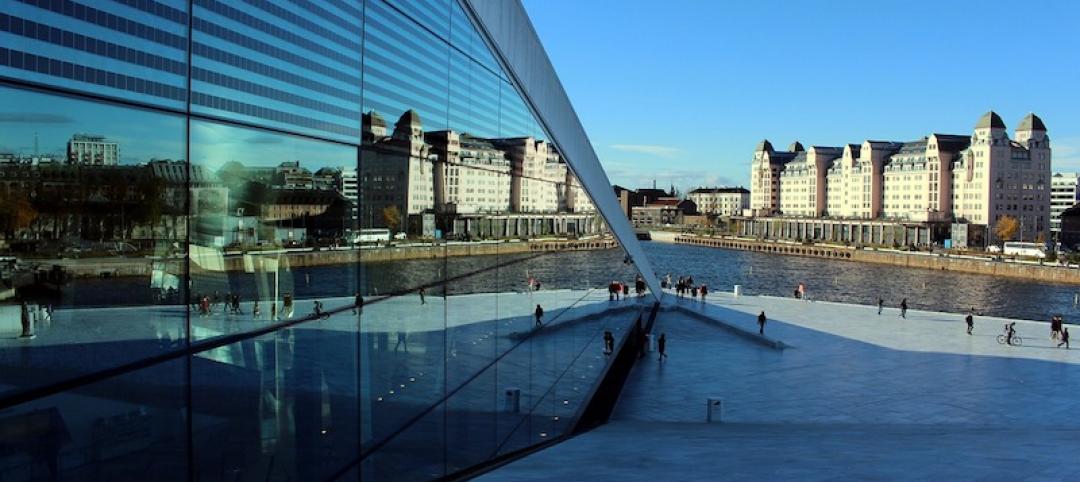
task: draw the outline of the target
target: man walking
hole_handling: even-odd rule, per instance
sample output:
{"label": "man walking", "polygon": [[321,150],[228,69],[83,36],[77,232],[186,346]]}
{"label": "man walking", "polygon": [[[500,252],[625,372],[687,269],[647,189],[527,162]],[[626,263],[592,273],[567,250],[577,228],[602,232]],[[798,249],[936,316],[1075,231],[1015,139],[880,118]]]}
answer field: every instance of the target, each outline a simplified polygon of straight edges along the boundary
{"label": "man walking", "polygon": [[1057,345],[1059,349],[1063,343],[1067,349],[1069,349],[1069,333],[1067,328],[1063,328],[1060,336],[1062,341]]}
{"label": "man walking", "polygon": [[884,304],[884,301],[880,296],[877,303],[878,309],[877,314],[880,316],[882,313],[883,308]]}
{"label": "man walking", "polygon": [[420,299],[422,305],[426,304],[425,293],[425,288],[421,287],[418,291],[418,292]]}
{"label": "man walking", "polygon": [[605,331],[604,336],[604,353],[607,355],[613,353],[614,347],[614,337],[611,331]]}
{"label": "man walking", "polygon": [[666,336],[663,332],[657,341],[658,347],[659,356],[658,361],[662,362],[667,357],[666,352]]}
{"label": "man walking", "polygon": [[966,315],[965,320],[967,328],[966,332],[968,335],[972,335],[973,325],[974,327],[973,319],[973,315],[970,313]]}
{"label": "man walking", "polygon": [[354,297],[354,305],[352,311],[353,314],[357,314],[358,310],[362,313],[364,301],[363,297],[359,291],[356,291]]}
{"label": "man walking", "polygon": [[905,319],[906,319],[906,313],[908,308],[907,299],[903,297],[901,304],[900,303],[901,312],[900,316]]}
{"label": "man walking", "polygon": [[766,315],[765,315],[764,311],[761,311],[757,318],[757,320],[759,327],[759,334],[762,335],[764,334],[764,327],[767,321]]}
{"label": "man walking", "polygon": [[542,317],[544,313],[543,309],[542,309],[541,305],[537,304],[534,312],[535,320],[535,327],[542,327]]}

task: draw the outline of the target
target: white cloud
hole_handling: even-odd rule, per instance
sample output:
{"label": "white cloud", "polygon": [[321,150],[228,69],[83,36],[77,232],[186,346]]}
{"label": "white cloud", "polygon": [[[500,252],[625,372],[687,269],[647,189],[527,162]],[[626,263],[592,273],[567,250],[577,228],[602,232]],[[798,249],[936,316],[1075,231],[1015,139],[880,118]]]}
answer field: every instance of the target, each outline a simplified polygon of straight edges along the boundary
{"label": "white cloud", "polygon": [[657,145],[635,144],[616,144],[609,146],[613,149],[622,151],[640,153],[669,158],[673,157],[681,153],[681,149],[674,147]]}

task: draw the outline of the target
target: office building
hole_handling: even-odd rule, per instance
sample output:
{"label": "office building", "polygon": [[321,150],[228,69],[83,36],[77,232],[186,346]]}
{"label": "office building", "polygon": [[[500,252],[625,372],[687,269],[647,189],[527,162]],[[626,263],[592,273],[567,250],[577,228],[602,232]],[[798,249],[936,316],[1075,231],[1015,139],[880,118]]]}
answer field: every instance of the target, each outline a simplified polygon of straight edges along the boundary
{"label": "office building", "polygon": [[1080,199],[1080,174],[1076,173],[1055,173],[1051,178],[1051,195],[1050,218],[1051,230],[1054,234],[1061,232],[1061,214],[1066,210],[1074,206]]}

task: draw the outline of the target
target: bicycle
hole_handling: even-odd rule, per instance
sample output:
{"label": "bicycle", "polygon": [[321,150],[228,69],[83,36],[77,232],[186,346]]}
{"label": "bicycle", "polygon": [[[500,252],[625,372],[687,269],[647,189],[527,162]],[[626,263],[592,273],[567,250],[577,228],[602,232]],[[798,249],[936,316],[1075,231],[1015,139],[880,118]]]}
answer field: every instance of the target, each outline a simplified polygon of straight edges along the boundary
{"label": "bicycle", "polygon": [[[1014,334],[1011,340],[1011,346],[1022,346],[1022,342],[1023,342],[1022,338],[1018,335]],[[1008,337],[1004,334],[997,335],[997,342],[1000,344],[1007,344]]]}

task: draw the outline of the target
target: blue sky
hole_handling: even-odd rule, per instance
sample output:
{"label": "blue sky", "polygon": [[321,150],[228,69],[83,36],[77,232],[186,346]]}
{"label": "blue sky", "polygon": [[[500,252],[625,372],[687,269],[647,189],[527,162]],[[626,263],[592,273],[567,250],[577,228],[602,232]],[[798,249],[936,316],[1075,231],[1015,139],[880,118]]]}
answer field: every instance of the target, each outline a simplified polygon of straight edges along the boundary
{"label": "blue sky", "polygon": [[1055,171],[1080,169],[1080,2],[999,2],[847,1],[803,2],[787,1],[523,0],[535,26],[611,180],[629,187],[643,187],[654,178],[663,186],[673,182],[684,190],[703,184],[748,184],[752,148],[764,137],[781,149],[797,138],[806,145],[836,145],[868,139],[913,140],[933,132],[969,134],[981,114],[992,108],[1002,116],[1011,131],[1024,115],[1033,111],[1046,122],[1052,142]]}

